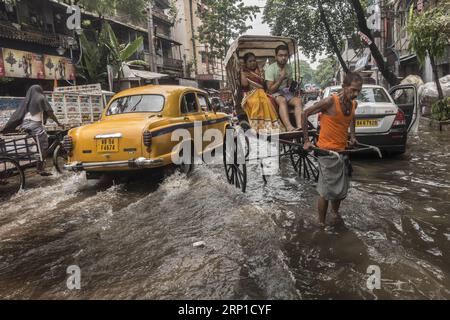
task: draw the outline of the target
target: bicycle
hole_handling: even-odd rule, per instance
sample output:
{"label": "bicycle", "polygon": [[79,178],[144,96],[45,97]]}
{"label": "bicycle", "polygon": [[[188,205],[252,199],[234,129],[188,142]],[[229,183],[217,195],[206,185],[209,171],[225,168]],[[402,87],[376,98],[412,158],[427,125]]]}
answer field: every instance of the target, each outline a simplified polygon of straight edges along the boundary
{"label": "bicycle", "polygon": [[53,164],[58,173],[63,174],[67,171],[64,168],[64,166],[67,163],[68,155],[66,151],[62,146],[62,142],[64,138],[68,133],[67,129],[62,131],[59,131],[54,134],[49,136],[49,140],[54,140],[50,144],[48,149],[47,154],[52,154]]}

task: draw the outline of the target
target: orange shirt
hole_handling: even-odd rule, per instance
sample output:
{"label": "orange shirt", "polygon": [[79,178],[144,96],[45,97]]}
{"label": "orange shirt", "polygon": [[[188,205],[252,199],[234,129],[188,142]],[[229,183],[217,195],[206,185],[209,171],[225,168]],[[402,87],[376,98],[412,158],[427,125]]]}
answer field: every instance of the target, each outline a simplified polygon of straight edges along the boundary
{"label": "orange shirt", "polygon": [[339,152],[345,150],[347,146],[350,125],[355,115],[356,107],[356,101],[353,101],[351,114],[349,116],[345,116],[340,102],[339,96],[334,94],[332,97],[335,105],[336,115],[322,114],[321,119],[321,127],[319,139],[317,146],[322,149],[330,150]]}

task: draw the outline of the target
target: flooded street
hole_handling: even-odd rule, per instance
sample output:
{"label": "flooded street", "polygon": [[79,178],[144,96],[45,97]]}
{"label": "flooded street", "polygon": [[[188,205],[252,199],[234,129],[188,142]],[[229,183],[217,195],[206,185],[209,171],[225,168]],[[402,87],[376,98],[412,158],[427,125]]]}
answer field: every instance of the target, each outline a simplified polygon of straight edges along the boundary
{"label": "flooded street", "polygon": [[[269,178],[268,184],[264,185],[257,166],[249,166],[249,184],[247,193],[243,194],[227,184],[223,168],[201,166],[189,177],[175,173],[158,182],[146,180],[116,185],[86,180],[84,175],[56,176],[46,180],[31,180],[29,188],[8,201],[0,204],[0,298],[9,299],[311,299],[450,299],[450,134],[422,129],[418,136],[411,136],[407,155],[380,160],[369,156],[354,158],[354,179],[349,197],[342,205],[342,219],[329,215],[329,227],[324,230],[317,227],[315,186],[298,178],[289,161],[283,159],[280,174]],[[66,286],[67,276],[66,269],[73,264],[81,268],[81,290],[70,291]],[[381,290],[369,290],[366,285],[369,266],[378,266],[381,271]],[[203,241],[205,246],[193,247],[198,241]]]}

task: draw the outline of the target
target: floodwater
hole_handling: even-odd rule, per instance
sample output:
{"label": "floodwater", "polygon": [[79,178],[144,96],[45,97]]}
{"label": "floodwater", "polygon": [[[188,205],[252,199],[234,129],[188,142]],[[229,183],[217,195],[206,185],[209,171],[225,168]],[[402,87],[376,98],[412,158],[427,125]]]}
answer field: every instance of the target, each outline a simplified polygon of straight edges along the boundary
{"label": "floodwater", "polygon": [[[312,299],[450,299],[450,134],[422,129],[418,136],[411,136],[407,155],[379,160],[370,156],[354,158],[354,179],[349,197],[342,205],[341,218],[329,216],[326,230],[317,227],[315,186],[298,178],[288,161],[282,161],[280,174],[268,178],[268,184],[264,185],[257,166],[250,166],[248,191],[243,194],[227,184],[223,170],[220,166],[201,166],[189,177],[174,173],[161,180],[154,177],[116,185],[103,181],[86,181],[84,175],[56,176],[46,180],[31,178],[30,187],[7,202],[0,203],[0,298],[9,299]],[[67,267],[77,265],[81,271],[81,289],[72,291],[67,288]],[[368,289],[368,266],[378,266],[381,273],[381,289]],[[205,242],[203,246],[192,246],[199,241]]]}

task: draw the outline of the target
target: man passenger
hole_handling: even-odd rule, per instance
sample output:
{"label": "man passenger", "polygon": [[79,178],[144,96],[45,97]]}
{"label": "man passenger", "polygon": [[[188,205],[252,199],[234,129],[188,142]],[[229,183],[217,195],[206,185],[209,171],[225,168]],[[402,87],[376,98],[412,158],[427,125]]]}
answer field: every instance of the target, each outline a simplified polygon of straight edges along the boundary
{"label": "man passenger", "polygon": [[[276,58],[276,62],[269,66],[265,72],[265,79],[267,82],[267,88],[269,92],[275,99],[279,107],[279,113],[282,121],[288,132],[302,129],[302,102],[299,97],[295,97],[294,93],[289,90],[293,82],[293,72],[292,67],[288,64],[289,56],[289,48],[285,45],[280,45],[275,49]],[[295,112],[296,124],[294,125],[291,123],[289,115],[289,106],[295,107]]]}

